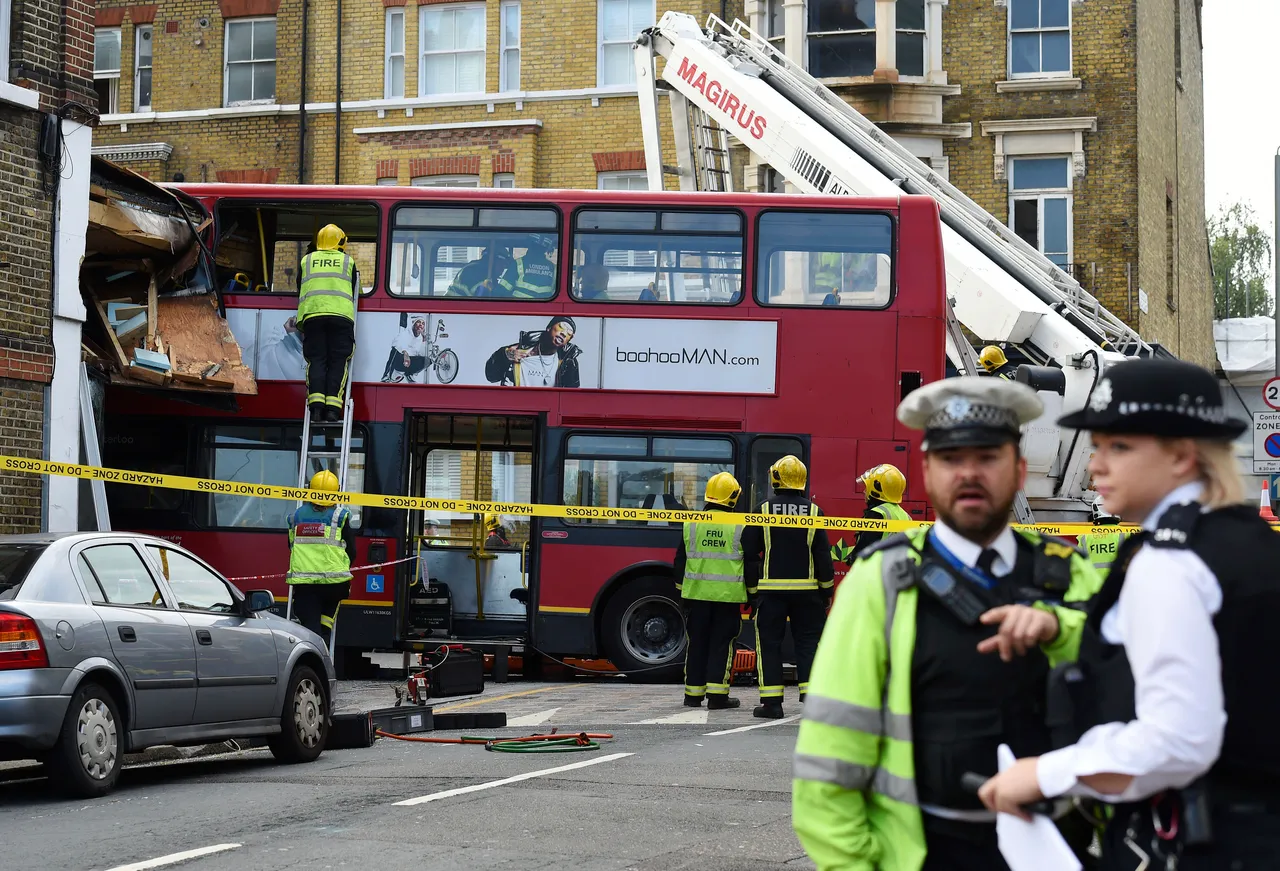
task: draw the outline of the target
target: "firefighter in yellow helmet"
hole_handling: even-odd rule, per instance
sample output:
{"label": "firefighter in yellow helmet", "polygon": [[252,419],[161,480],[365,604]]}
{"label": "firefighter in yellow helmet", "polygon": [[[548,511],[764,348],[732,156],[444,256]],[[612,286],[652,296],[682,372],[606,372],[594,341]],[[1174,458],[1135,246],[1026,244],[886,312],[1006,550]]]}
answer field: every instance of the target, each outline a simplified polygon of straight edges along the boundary
{"label": "firefighter in yellow helmet", "polygon": [[[742,534],[747,586],[759,589],[754,615],[761,704],[753,710],[754,717],[774,719],[783,718],[783,695],[782,648],[789,618],[796,655],[798,687],[801,704],[805,700],[810,672],[834,588],[834,570],[827,533],[821,528],[774,526],[750,526]],[[770,469],[772,499],[760,505],[759,512],[768,514],[820,516],[823,512],[804,493],[807,481],[807,468],[796,456],[783,456]]]}
{"label": "firefighter in yellow helmet", "polygon": [[[674,561],[677,589],[681,595],[687,635],[684,699],[685,706],[698,707],[706,696],[708,709],[739,708],[740,700],[728,696],[734,647],[741,625],[741,608],[756,591],[746,583],[742,545],[744,526],[735,524],[696,521],[685,523]],[[706,484],[704,511],[733,511],[741,492],[739,482],[729,472],[720,472],[711,477]]]}
{"label": "firefighter in yellow helmet", "polygon": [[[287,582],[292,588],[293,609],[302,625],[322,636],[328,642],[338,604],[350,594],[351,564],[355,558],[355,537],[350,525],[350,510],[344,505],[306,501],[288,517],[290,560]],[[311,490],[321,492],[336,492],[340,489],[337,477],[332,471],[324,470],[313,475],[309,485]]]}
{"label": "firefighter in yellow helmet", "polygon": [[360,282],[356,261],[345,252],[347,236],[338,226],[329,223],[319,231],[316,238],[316,250],[305,254],[300,263],[300,288],[296,323],[303,336],[303,354],[306,361],[307,402],[313,421],[338,422],[341,418],[349,369],[355,346],[354,325]]}
{"label": "firefighter in yellow helmet", "polygon": [[989,374],[1010,381],[1015,380],[1016,366],[1010,364],[1005,354],[998,346],[988,345],[983,348],[978,358],[980,363]]}
{"label": "firefighter in yellow helmet", "polygon": [[487,515],[485,521],[486,534],[485,549],[508,548],[514,547],[507,534],[507,530],[499,517],[495,515]]}
{"label": "firefighter in yellow helmet", "polygon": [[[864,472],[857,480],[864,485],[866,508],[862,516],[871,519],[894,520],[911,520],[910,516],[901,506],[906,487],[906,479],[902,472],[893,464],[880,464]],[[887,538],[894,533],[869,531],[858,534],[854,550],[855,557],[862,550],[876,542]]]}

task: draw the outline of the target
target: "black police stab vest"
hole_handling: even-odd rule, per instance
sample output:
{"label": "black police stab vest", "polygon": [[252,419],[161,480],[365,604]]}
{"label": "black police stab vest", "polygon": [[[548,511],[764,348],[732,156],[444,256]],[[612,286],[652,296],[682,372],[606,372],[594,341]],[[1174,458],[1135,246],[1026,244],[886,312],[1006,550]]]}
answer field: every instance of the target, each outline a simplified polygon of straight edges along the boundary
{"label": "black police stab vest", "polygon": [[[1017,756],[1036,756],[1050,749],[1044,706],[1048,662],[1038,649],[1004,664],[996,654],[978,653],[977,644],[994,633],[991,626],[965,626],[939,602],[922,591],[917,600],[916,640],[912,665],[913,734],[917,789],[920,802],[958,810],[979,810],[982,806],[977,796],[961,786],[961,776],[969,771],[991,777],[996,771],[996,749],[1000,743],[1009,743]],[[1013,571],[988,592],[992,605],[1062,597],[1069,584],[1069,561],[1059,557],[1051,561],[1068,569],[1054,590],[1046,589],[1036,571],[1044,572],[1034,545],[1017,534],[1018,550]],[[962,838],[973,824],[930,820],[931,827]],[[931,544],[926,544],[922,556],[934,559]]]}
{"label": "black police stab vest", "polygon": [[1118,600],[1133,556],[1144,543],[1156,548],[1185,549],[1196,554],[1217,578],[1224,599],[1213,623],[1218,639],[1227,722],[1222,751],[1211,772],[1211,779],[1228,783],[1280,787],[1280,758],[1275,751],[1275,730],[1280,721],[1280,693],[1277,689],[1280,654],[1273,636],[1280,609],[1280,533],[1272,530],[1250,506],[1233,506],[1204,513],[1198,502],[1173,506],[1160,519],[1156,530],[1132,536],[1122,544],[1105,584],[1089,604],[1089,615],[1080,647],[1078,680],[1070,681],[1074,724],[1065,737],[1073,740],[1090,727],[1109,722],[1127,722],[1135,719],[1134,681],[1122,646],[1108,644],[1100,634],[1101,619]]}

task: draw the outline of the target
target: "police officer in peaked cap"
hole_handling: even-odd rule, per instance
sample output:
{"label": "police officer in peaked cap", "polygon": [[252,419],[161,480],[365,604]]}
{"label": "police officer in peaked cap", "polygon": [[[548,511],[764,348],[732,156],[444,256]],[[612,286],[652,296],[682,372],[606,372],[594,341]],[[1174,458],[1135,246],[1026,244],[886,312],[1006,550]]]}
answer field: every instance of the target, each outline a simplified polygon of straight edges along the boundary
{"label": "police officer in peaked cap", "polygon": [[1280,720],[1279,657],[1273,636],[1280,607],[1280,538],[1247,503],[1231,444],[1249,425],[1228,415],[1217,381],[1209,371],[1183,361],[1126,360],[1106,371],[1082,409],[1059,420],[1062,426],[1091,431],[1095,449],[1090,472],[1107,511],[1143,528],[1123,543],[1101,592],[1090,601],[1077,665],[1052,684],[1070,717],[1063,747],[1035,758],[1022,759],[981,787],[986,807],[1017,814],[1021,805],[1045,796],[1084,795],[1110,802],[1114,810],[1102,840],[1102,869],[1181,869],[1185,871],[1250,871],[1280,868],[1280,758],[1274,737]]}
{"label": "police officer in peaked cap", "polygon": [[842,581],[817,651],[796,748],[793,794],[793,828],[820,871],[855,869],[896,871],[1008,871],[997,843],[996,814],[984,808],[963,775],[992,776],[997,770],[997,747],[1005,742],[1023,756],[1052,749],[1044,697],[1051,667],[1074,656],[1086,614],[1068,604],[1085,602],[1101,585],[1087,559],[1072,544],[1010,525],[1013,502],[1026,477],[1026,462],[1020,453],[1021,427],[1040,417],[1044,406],[1034,390],[1023,384],[985,376],[947,378],[915,390],[899,405],[898,420],[924,432],[923,484],[937,516],[937,523],[894,535],[863,550]]}

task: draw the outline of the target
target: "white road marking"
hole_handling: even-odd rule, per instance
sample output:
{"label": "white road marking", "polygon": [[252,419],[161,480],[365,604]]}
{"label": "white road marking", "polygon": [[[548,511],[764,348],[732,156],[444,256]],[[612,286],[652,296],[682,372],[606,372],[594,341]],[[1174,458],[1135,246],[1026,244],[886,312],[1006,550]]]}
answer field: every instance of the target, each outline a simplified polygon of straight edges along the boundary
{"label": "white road marking", "polygon": [[793,715],[793,716],[775,720],[708,733],[704,733],[704,736],[720,736],[780,725],[792,722],[800,719],[801,715]]}
{"label": "white road marking", "polygon": [[528,772],[499,780],[443,791],[409,799],[394,803],[397,806],[411,806],[469,793],[485,790],[535,778],[605,763],[633,755],[629,752],[612,754],[552,768]]}
{"label": "white road marking", "polygon": [[708,720],[708,711],[704,708],[698,708],[663,717],[640,721],[635,724],[706,724]]}
{"label": "white road marking", "polygon": [[107,871],[144,871],[178,863],[205,856],[238,848],[243,845],[237,843],[226,843],[175,853],[144,861],[113,867]]}
{"label": "white road marking", "polygon": [[560,710],[560,706],[548,710],[519,717],[507,721],[507,727],[526,727],[540,725],[546,722]]}

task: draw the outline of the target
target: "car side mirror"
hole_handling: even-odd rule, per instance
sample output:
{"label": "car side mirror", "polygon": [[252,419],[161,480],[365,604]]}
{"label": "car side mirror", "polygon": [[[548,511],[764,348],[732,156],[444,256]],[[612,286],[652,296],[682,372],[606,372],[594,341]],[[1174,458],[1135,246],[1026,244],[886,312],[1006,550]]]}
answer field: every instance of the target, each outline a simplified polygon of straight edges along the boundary
{"label": "car side mirror", "polygon": [[246,607],[249,612],[258,612],[271,609],[275,603],[275,597],[269,590],[253,590],[246,593]]}

